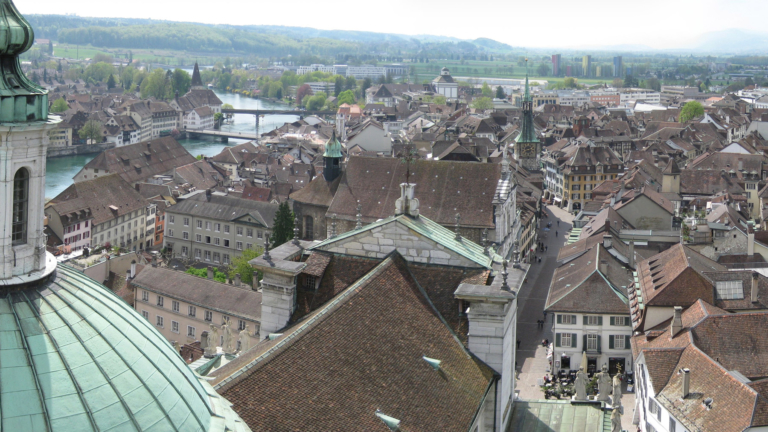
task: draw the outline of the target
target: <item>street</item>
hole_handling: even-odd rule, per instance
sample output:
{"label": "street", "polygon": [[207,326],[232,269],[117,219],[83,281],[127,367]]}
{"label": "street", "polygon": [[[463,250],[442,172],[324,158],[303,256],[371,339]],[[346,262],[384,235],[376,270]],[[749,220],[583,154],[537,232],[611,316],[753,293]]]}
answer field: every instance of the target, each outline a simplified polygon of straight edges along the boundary
{"label": "street", "polygon": [[[564,245],[574,216],[555,206],[548,206],[544,209],[549,217],[540,220],[539,240],[549,247],[546,252],[536,252],[542,259],[541,263],[532,264],[528,274],[528,281],[523,284],[518,296],[518,312],[517,337],[520,342],[520,347],[517,351],[516,362],[518,377],[516,388],[521,399],[543,399],[544,396],[536,381],[549,373],[549,366],[546,357],[546,349],[542,345],[543,338],[553,343],[554,339],[552,331],[552,316],[548,315],[542,329],[536,321],[544,319],[543,311],[552,277],[558,265],[556,260],[560,247]],[[625,391],[621,398],[624,411],[622,418],[622,430],[633,430],[637,427],[632,425],[632,415],[634,411],[635,395]],[[544,230],[548,222],[553,223],[549,231]]]}

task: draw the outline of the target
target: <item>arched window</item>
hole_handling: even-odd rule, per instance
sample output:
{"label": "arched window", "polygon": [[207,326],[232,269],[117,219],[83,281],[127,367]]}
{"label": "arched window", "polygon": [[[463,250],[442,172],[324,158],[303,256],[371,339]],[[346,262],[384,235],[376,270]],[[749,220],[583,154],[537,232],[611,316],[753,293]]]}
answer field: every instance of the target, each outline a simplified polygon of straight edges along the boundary
{"label": "arched window", "polygon": [[310,216],[305,216],[304,221],[304,238],[307,240],[314,240],[313,227],[313,218]]}
{"label": "arched window", "polygon": [[23,244],[27,242],[28,216],[29,182],[29,170],[22,168],[17,171],[14,178],[12,219],[13,223],[12,228],[12,244]]}

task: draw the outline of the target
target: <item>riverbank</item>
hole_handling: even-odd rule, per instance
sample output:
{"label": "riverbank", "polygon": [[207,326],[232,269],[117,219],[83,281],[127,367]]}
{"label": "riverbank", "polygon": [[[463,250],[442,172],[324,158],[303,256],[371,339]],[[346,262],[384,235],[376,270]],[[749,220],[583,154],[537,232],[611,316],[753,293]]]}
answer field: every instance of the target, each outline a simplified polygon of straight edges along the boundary
{"label": "riverbank", "polygon": [[77,145],[65,147],[49,147],[46,155],[46,159],[81,155],[97,155],[105,150],[113,148],[117,145],[113,143],[99,143],[101,144]]}

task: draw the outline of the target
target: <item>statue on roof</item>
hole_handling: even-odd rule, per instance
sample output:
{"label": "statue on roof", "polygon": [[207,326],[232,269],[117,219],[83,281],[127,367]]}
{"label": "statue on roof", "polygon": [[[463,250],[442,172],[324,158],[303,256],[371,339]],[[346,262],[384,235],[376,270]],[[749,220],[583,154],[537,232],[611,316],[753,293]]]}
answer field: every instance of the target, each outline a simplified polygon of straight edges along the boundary
{"label": "statue on roof", "polygon": [[604,364],[600,373],[596,373],[598,388],[598,401],[609,401],[609,395],[612,389],[612,381],[609,373],[608,372],[607,368]]}

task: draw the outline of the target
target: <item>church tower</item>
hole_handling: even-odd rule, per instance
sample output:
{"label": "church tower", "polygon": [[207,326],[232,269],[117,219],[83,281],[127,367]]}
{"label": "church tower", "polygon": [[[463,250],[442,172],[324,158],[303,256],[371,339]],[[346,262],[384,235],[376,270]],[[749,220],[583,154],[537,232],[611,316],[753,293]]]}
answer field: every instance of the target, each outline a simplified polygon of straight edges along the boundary
{"label": "church tower", "polygon": [[0,22],[0,29],[5,36],[0,41],[0,206],[4,215],[0,218],[0,260],[0,284],[18,283],[38,279],[49,273],[45,266],[55,268],[55,258],[46,255],[46,241],[44,233],[44,211],[46,154],[49,143],[48,132],[55,127],[59,119],[48,119],[48,92],[26,78],[20,66],[19,56],[33,45],[34,38],[31,26],[19,13],[11,1],[0,1],[3,18]]}
{"label": "church tower", "polygon": [[199,63],[195,62],[192,75],[191,82],[191,90],[200,90],[205,89],[201,77],[198,64]]}
{"label": "church tower", "polygon": [[536,135],[533,120],[533,113],[532,100],[529,88],[528,75],[526,72],[525,87],[522,103],[522,107],[521,130],[515,141],[515,158],[522,167],[529,171],[538,171],[541,169],[539,160],[541,151],[540,147],[540,143]]}
{"label": "church tower", "polygon": [[331,137],[326,144],[323,156],[324,162],[324,167],[323,174],[324,178],[327,182],[331,182],[337,178],[338,178],[341,173],[341,160],[343,156],[341,149],[341,144],[337,138],[335,130],[334,130]]}

